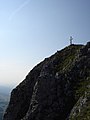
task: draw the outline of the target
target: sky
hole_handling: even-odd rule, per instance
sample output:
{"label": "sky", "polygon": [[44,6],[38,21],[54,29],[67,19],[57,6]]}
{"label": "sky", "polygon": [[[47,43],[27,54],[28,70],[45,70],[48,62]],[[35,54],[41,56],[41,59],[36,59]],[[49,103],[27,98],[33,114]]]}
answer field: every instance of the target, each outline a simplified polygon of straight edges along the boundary
{"label": "sky", "polygon": [[90,0],[0,0],[0,85],[13,86],[15,86],[19,84],[25,77],[31,69],[41,61],[50,56],[58,50],[60,50],[65,47],[69,45],[69,37],[73,35],[73,43],[76,44],[86,44],[90,39]]}

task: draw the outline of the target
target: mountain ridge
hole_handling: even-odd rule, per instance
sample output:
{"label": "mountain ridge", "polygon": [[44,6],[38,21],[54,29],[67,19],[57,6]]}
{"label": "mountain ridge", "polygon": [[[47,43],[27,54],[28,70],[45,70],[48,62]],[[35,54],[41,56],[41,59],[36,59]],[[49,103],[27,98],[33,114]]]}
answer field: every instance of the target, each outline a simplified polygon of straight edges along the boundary
{"label": "mountain ridge", "polygon": [[[56,52],[55,54],[48,58],[47,58],[32,69],[26,77],[24,81],[19,84],[11,93],[11,98],[3,119],[4,120],[77,120],[75,119],[80,120],[82,115],[83,116],[82,120],[84,120],[85,115],[85,119],[89,120],[90,116],[89,114],[90,112],[89,99],[90,101],[90,42],[89,42],[85,45],[75,45],[73,44],[61,50]],[[85,109],[86,111],[83,110],[83,106]]]}

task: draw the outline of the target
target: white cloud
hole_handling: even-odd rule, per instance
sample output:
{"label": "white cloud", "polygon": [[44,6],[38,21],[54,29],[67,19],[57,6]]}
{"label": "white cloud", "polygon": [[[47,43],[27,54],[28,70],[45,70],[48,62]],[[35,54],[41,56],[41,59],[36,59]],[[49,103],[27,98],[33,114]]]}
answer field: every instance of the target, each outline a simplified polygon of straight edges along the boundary
{"label": "white cloud", "polygon": [[25,2],[21,4],[18,8],[13,11],[9,17],[10,22],[14,16],[26,6],[31,0],[26,0]]}

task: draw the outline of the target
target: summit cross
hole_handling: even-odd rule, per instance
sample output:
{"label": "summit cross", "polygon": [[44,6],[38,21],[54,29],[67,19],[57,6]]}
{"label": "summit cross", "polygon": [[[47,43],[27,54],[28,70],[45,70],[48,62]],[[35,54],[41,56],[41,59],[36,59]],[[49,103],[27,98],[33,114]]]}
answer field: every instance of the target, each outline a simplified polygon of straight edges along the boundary
{"label": "summit cross", "polygon": [[72,45],[72,42],[73,38],[74,37],[70,36],[70,45]]}

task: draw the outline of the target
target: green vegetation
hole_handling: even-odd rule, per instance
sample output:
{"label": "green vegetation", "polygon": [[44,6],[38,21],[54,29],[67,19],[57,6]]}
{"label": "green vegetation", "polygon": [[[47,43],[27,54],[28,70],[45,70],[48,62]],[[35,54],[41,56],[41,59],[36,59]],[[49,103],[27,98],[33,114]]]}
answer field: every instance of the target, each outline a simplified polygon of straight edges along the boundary
{"label": "green vegetation", "polygon": [[[36,66],[34,68],[27,76],[25,80],[15,89],[13,91],[12,98],[6,113],[5,116],[5,120],[7,119],[7,115],[8,116],[12,119],[22,119],[25,115],[25,119],[38,119],[42,120],[43,118],[46,120],[50,120],[54,119],[59,120],[59,119],[64,120],[68,119],[69,120],[90,120],[90,53],[89,55],[90,51],[89,52],[90,45],[83,46],[81,45],[75,45],[73,44],[60,51],[58,51],[52,56],[48,58],[47,58],[42,62]],[[12,110],[13,108],[18,110],[17,113]],[[14,106],[13,107],[12,109],[12,102]],[[29,114],[27,116],[27,113],[31,113]],[[20,96],[18,99],[18,95]]]}
{"label": "green vegetation", "polygon": [[77,83],[75,87],[75,98],[77,99],[83,95],[85,91],[86,92],[90,92],[90,77],[88,80],[84,79],[86,80],[82,80]]}
{"label": "green vegetation", "polygon": [[88,77],[88,78],[84,80],[80,80],[76,85],[74,89],[75,91],[75,99],[78,100],[78,101],[74,107],[73,110],[74,108],[74,113],[72,112],[71,111],[70,118],[69,120],[90,120],[90,77]]}
{"label": "green vegetation", "polygon": [[[75,107],[73,112],[70,113],[70,119],[68,120],[90,120],[90,77],[88,76],[89,77],[84,76],[84,78],[81,77],[80,79],[78,75],[77,80],[73,81],[73,88],[75,99],[75,103],[76,103],[74,107]],[[74,45],[67,47],[61,51],[60,51],[59,55],[57,52],[57,59],[59,62],[58,66],[56,66],[56,72],[60,72],[67,73],[73,68],[73,64],[76,60],[78,57],[78,52],[82,46],[77,45]],[[87,72],[89,76],[90,71],[87,67],[85,70],[81,68],[80,72],[82,70],[84,73]],[[82,101],[83,101],[86,100],[84,104],[83,102],[83,105],[81,105]]]}
{"label": "green vegetation", "polygon": [[75,60],[77,52],[79,51],[82,46],[83,45],[72,45],[67,47],[61,51],[59,52],[61,53],[57,54],[57,57],[56,55],[58,62],[59,60],[59,63],[57,67],[56,66],[56,70],[57,72],[64,71],[68,71],[72,66],[72,64],[71,63]]}

